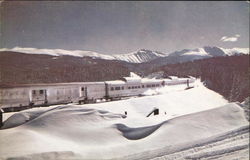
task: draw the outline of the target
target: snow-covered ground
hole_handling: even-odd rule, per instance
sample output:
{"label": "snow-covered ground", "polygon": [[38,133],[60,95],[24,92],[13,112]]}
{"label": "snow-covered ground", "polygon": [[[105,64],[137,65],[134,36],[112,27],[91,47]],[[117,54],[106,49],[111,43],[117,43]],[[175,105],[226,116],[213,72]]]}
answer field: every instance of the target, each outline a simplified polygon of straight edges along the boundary
{"label": "snow-covered ground", "polygon": [[[134,97],[122,100],[102,103],[81,105],[70,104],[68,105],[60,105],[43,108],[36,108],[16,113],[8,118],[5,122],[3,128],[9,128],[0,130],[0,157],[3,159],[11,158],[30,159],[156,159],[154,160],[164,159],[248,159],[249,128],[249,124],[245,117],[242,108],[236,103],[229,103],[220,95],[204,87],[202,83],[197,81],[192,89],[185,90],[186,85],[170,86],[160,89],[147,91],[143,97]],[[146,117],[155,107],[159,109],[159,115],[153,115]]]}

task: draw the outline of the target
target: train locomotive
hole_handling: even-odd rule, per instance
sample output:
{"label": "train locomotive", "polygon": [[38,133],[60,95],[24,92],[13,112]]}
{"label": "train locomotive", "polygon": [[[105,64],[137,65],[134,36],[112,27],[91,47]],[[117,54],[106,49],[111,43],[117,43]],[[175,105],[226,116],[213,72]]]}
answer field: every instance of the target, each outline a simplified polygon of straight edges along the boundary
{"label": "train locomotive", "polygon": [[95,102],[98,100],[110,100],[119,99],[123,97],[135,96],[139,96],[147,90],[162,87],[166,85],[172,85],[190,83],[194,82],[195,79],[191,77],[190,78],[162,79],[148,79],[137,77],[125,77],[114,81],[92,82],[83,82],[61,83],[39,84],[29,84],[6,86],[0,86],[0,109],[9,110],[14,110],[18,108],[48,105],[68,103],[88,103]]}

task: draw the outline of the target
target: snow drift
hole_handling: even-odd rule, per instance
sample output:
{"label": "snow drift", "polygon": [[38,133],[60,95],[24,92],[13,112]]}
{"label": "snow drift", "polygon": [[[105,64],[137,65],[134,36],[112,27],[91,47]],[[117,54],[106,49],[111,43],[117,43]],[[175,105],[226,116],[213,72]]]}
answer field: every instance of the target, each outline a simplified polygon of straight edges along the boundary
{"label": "snow drift", "polygon": [[180,150],[188,144],[213,136],[228,132],[248,124],[245,119],[243,110],[236,104],[228,104],[228,105],[214,109],[170,119],[154,125],[135,127],[129,127],[126,123],[122,115],[109,112],[91,109],[87,109],[77,106],[69,106],[57,107],[42,114],[18,127],[10,129],[2,130],[0,134],[1,140],[1,155],[5,157],[19,157],[31,154],[56,151],[58,152],[69,153],[73,152],[72,156],[81,156],[86,159],[115,158],[120,158],[133,154],[137,155],[148,150],[155,150],[168,146],[172,149],[173,146],[178,146],[175,151]]}
{"label": "snow drift", "polygon": [[[13,115],[4,122],[3,130],[0,131],[0,157],[3,159],[11,158],[30,159],[63,159],[61,158],[76,159],[146,159],[168,154],[172,154],[208,141],[214,141],[230,133],[240,130],[248,125],[243,109],[236,103],[229,103],[219,95],[212,91],[205,88],[201,83],[197,83],[193,89],[186,90],[179,88],[170,92],[163,92],[159,95],[143,97],[104,103],[84,105],[69,105],[53,106],[50,108],[40,108],[23,111]],[[145,117],[156,105],[160,110],[160,114],[155,116]],[[123,111],[128,111],[126,116]]]}

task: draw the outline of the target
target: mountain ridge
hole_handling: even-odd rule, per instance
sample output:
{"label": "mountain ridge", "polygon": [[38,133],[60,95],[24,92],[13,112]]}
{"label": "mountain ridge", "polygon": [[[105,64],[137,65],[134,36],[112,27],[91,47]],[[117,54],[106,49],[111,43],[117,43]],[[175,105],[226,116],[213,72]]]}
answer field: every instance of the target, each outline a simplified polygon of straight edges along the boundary
{"label": "mountain ridge", "polygon": [[216,47],[206,46],[205,47],[192,49],[184,49],[180,51],[177,51],[169,53],[169,54],[157,51],[155,51],[144,49],[140,49],[140,50],[125,54],[115,55],[106,55],[91,51],[75,50],[52,49],[44,49],[28,48],[24,48],[16,47],[11,49],[5,48],[0,49],[0,53],[2,51],[9,51],[22,53],[29,54],[42,54],[54,56],[62,56],[64,55],[78,57],[90,57],[96,59],[113,60],[124,61],[130,63],[145,63],[156,60],[160,58],[176,57],[179,56],[188,57],[187,60],[192,60],[212,57],[221,56],[230,56],[238,54],[249,54],[249,48],[232,48],[232,49]]}

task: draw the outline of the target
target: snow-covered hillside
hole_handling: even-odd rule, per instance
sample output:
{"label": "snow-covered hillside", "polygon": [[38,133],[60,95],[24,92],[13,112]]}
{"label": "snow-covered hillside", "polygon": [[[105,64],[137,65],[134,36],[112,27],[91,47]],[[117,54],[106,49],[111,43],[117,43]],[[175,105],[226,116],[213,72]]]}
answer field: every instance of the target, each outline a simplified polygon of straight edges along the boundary
{"label": "snow-covered hillside", "polygon": [[207,58],[217,56],[224,56],[229,55],[229,56],[237,54],[249,54],[249,48],[236,48],[228,49],[216,47],[207,47],[192,49],[186,49],[179,51],[174,52],[169,54],[165,54],[157,51],[154,51],[143,49],[130,53],[126,54],[108,55],[102,54],[95,52],[90,51],[74,50],[52,49],[44,49],[28,48],[24,48],[16,47],[12,49],[2,48],[0,51],[10,51],[23,53],[30,54],[43,54],[55,56],[60,56],[64,55],[80,57],[89,57],[102,59],[109,60],[116,60],[123,61],[131,63],[139,63],[148,62],[156,59],[161,57],[176,56],[176,57],[181,56],[189,56],[191,60],[196,59]]}
{"label": "snow-covered hillside", "polygon": [[161,57],[166,56],[165,54],[155,51],[153,51],[142,49],[138,51],[126,54],[114,55],[108,55],[102,54],[95,52],[89,51],[73,50],[53,49],[44,49],[28,48],[24,48],[16,47],[12,49],[8,49],[6,48],[0,49],[0,51],[10,51],[23,53],[30,54],[43,54],[55,56],[60,56],[65,55],[69,56],[82,57],[89,57],[102,59],[109,60],[117,60],[124,61],[132,63],[140,63],[150,61],[157,58]]}
{"label": "snow-covered hillside", "polygon": [[[185,90],[186,85],[170,86],[156,90],[151,90],[147,91],[147,95],[155,95],[127,99],[125,100],[102,103],[82,105],[75,105],[71,104],[67,105],[52,106],[48,108],[40,108],[32,109],[20,112],[14,115],[4,122],[4,127],[9,129],[0,130],[0,158],[5,159],[11,158],[30,159],[149,159],[153,158],[160,159],[183,159],[187,158],[191,159],[215,156],[219,156],[220,158],[234,156],[236,159],[240,157],[249,158],[248,153],[248,122],[244,116],[244,112],[237,103],[229,103],[220,95],[204,87],[202,83],[197,81],[192,89]],[[155,107],[159,109],[159,115],[145,117]]]}
{"label": "snow-covered hillside", "polygon": [[0,49],[0,51],[10,51],[22,53],[31,54],[42,54],[54,56],[60,56],[65,55],[70,56],[81,57],[85,57],[87,56],[95,58],[105,59],[110,60],[114,60],[114,57],[108,55],[100,54],[96,52],[89,51],[73,50],[54,49],[46,49],[28,48],[24,48],[16,47],[12,49],[8,49],[6,48]]}

